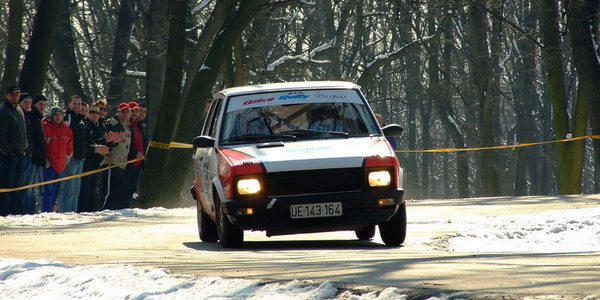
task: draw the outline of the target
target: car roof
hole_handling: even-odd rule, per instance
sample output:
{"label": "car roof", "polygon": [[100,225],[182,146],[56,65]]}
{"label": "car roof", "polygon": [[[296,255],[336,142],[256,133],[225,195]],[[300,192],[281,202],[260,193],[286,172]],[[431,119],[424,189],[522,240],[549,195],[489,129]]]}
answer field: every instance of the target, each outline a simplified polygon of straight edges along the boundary
{"label": "car roof", "polygon": [[351,82],[335,81],[308,81],[304,82],[290,82],[274,83],[260,84],[236,87],[225,89],[218,92],[217,95],[232,96],[245,94],[249,94],[265,92],[280,91],[304,89],[310,90],[311,89],[359,89],[359,86]]}

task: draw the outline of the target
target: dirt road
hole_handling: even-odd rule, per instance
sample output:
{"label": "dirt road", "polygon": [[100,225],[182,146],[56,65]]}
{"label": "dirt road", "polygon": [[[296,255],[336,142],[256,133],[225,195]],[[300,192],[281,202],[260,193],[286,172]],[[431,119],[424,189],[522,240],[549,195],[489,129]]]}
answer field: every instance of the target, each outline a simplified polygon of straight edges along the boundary
{"label": "dirt road", "polygon": [[109,218],[72,224],[56,224],[40,228],[2,228],[0,232],[0,256],[27,259],[50,258],[73,264],[130,264],[166,268],[175,273],[209,276],[260,278],[271,280],[300,280],[329,281],[354,287],[369,285],[398,287],[404,289],[426,289],[467,291],[475,294],[538,295],[556,295],[568,298],[580,298],[590,295],[600,296],[600,252],[576,253],[469,253],[448,252],[444,247],[444,241],[456,234],[457,222],[468,222],[470,216],[486,216],[528,214],[560,209],[573,209],[600,206],[600,196],[532,197],[512,197],[445,200],[411,201],[407,207],[409,220],[407,241],[402,248],[387,247],[377,238],[371,241],[357,241],[352,232],[284,236],[267,238],[262,232],[246,232],[244,249],[226,251],[216,244],[199,242],[197,233],[195,209],[180,210],[182,215],[138,218]]}

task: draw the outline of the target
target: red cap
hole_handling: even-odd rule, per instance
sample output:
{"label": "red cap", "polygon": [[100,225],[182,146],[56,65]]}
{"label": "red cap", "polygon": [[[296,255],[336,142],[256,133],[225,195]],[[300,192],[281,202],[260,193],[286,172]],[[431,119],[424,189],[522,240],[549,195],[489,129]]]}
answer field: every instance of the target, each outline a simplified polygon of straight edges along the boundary
{"label": "red cap", "polygon": [[130,109],[139,109],[140,107],[138,103],[136,102],[132,102],[134,101],[130,102],[129,101],[128,105]]}
{"label": "red cap", "polygon": [[130,108],[128,103],[120,103],[118,106],[118,110],[120,111],[124,109],[128,109],[129,110]]}

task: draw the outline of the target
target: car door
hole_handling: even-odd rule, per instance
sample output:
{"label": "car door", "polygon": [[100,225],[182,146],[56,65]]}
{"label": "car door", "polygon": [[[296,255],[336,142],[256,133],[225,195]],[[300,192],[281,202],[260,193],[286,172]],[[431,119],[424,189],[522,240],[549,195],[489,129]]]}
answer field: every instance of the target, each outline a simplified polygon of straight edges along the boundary
{"label": "car door", "polygon": [[[199,150],[197,154],[197,161],[200,172],[199,177],[202,196],[203,206],[209,210],[207,211],[214,211],[212,197],[212,182],[214,177],[217,176],[216,171],[216,158],[215,147],[207,147]],[[223,102],[223,98],[218,98],[213,100],[203,129],[202,135],[209,136],[216,139],[216,132],[219,125],[221,107]]]}

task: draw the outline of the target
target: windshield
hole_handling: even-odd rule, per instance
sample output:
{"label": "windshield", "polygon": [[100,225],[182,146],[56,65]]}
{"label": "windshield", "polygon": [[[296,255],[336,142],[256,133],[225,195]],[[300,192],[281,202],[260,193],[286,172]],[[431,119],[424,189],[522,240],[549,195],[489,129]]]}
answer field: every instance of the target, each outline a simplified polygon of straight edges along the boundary
{"label": "windshield", "polygon": [[352,90],[323,90],[315,91],[277,92],[238,96],[229,98],[220,141],[222,145],[255,142],[329,138],[343,138],[381,134],[375,120],[370,111],[356,91]]}

